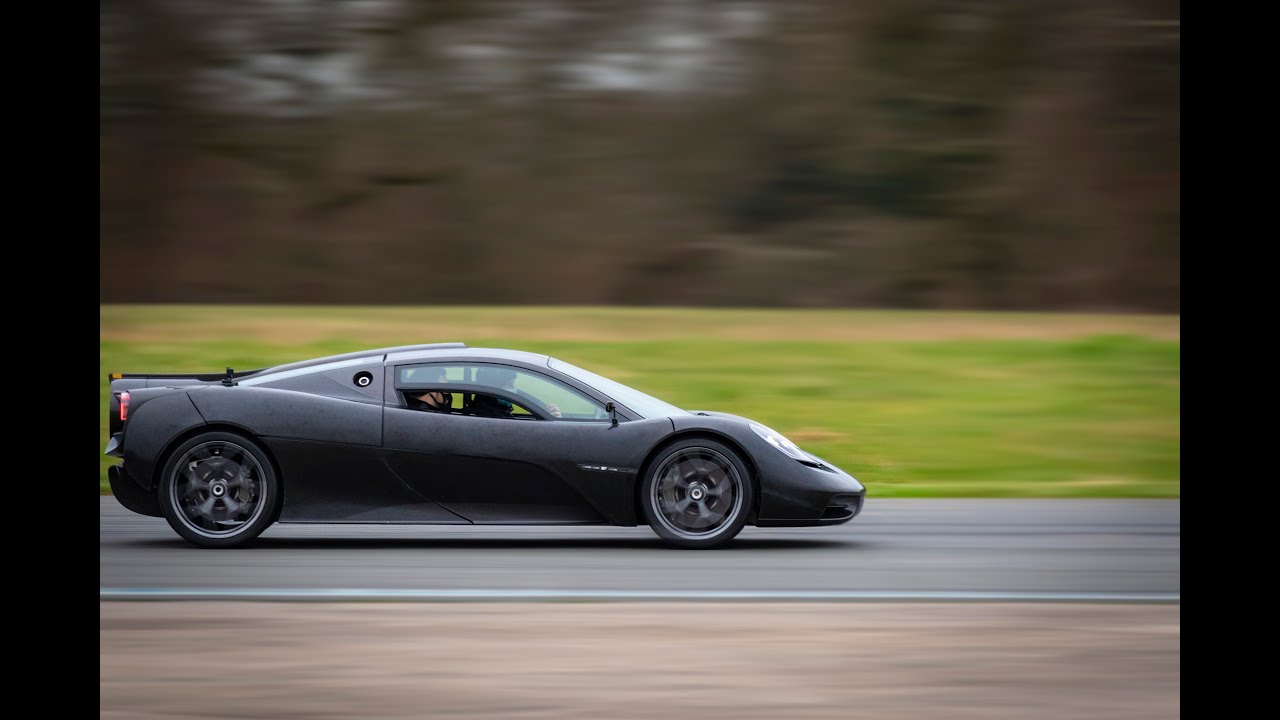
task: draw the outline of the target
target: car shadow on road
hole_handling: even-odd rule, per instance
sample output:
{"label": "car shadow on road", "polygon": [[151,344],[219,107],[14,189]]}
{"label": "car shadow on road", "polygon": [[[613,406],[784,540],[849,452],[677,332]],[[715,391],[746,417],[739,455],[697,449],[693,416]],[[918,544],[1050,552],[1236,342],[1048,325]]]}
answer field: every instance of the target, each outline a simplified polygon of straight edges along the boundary
{"label": "car shadow on road", "polygon": [[[653,550],[698,553],[671,546],[657,538],[412,538],[368,537],[364,538],[260,537],[244,548],[268,550],[303,549],[352,550],[431,550],[576,550],[580,549]],[[738,538],[713,552],[804,551],[819,549],[865,549],[871,545],[866,541],[793,538]],[[184,541],[176,538],[139,540],[127,543],[135,546],[197,549]]]}

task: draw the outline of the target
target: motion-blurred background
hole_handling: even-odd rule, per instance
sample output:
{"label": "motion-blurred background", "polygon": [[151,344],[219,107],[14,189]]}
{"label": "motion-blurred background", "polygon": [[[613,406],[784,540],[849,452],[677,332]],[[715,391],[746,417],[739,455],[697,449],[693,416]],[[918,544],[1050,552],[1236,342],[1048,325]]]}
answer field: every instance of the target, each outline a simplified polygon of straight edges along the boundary
{"label": "motion-blurred background", "polygon": [[1177,312],[1179,308],[1179,6],[1174,0],[731,0],[579,1],[531,0],[152,0],[101,3],[102,302],[531,303],[972,308]]}
{"label": "motion-blurred background", "polygon": [[874,495],[1095,495],[1175,497],[1179,494],[1179,7],[1170,0],[863,0],[564,2],[549,0],[152,0],[101,3],[101,328],[103,372],[216,371],[227,365],[245,369],[367,347],[446,340],[548,352],[684,406],[717,409],[758,418],[867,481]]}

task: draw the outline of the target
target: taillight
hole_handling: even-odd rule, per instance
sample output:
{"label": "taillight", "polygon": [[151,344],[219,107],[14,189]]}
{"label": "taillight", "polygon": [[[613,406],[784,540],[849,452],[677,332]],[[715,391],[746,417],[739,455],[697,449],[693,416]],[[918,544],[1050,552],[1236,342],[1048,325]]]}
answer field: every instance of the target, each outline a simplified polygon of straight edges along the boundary
{"label": "taillight", "polygon": [[119,417],[120,421],[123,422],[127,420],[130,398],[130,393],[126,391],[120,394],[119,408],[120,406]]}

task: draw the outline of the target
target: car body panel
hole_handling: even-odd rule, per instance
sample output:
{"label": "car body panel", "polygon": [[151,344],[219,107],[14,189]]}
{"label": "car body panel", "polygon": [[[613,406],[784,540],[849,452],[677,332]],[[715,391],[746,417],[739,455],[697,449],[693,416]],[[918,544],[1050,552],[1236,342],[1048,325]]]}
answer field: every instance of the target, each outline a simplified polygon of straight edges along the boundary
{"label": "car body panel", "polygon": [[132,398],[129,420],[122,434],[121,449],[124,463],[129,469],[129,476],[146,490],[153,490],[157,463],[165,450],[187,431],[205,425],[205,421],[186,392],[163,389],[136,389],[130,391]]}
{"label": "car body panel", "polygon": [[[316,369],[305,368],[289,373],[280,373],[247,380],[239,383],[238,387],[256,387],[282,390],[365,403],[382,404],[383,388],[382,362],[357,359],[355,361],[332,363]],[[361,384],[355,379],[362,374],[366,375],[368,384]]]}
{"label": "car body panel", "polygon": [[263,440],[279,467],[285,489],[280,522],[467,524],[468,521],[415,492],[398,478],[384,463],[380,447],[268,437]]}
{"label": "car body panel", "polygon": [[189,396],[207,423],[231,425],[245,429],[258,436],[380,447],[382,439],[382,405],[365,400],[342,399],[296,391],[266,387],[222,386],[208,386],[188,391]]}
{"label": "car body panel", "polygon": [[[633,492],[637,473],[649,449],[674,429],[668,418],[621,423],[528,421],[447,415],[388,406],[384,419],[385,437],[384,458],[403,481],[428,498],[477,523],[607,522],[623,525],[635,524]],[[615,468],[610,470],[587,469],[583,466]]]}

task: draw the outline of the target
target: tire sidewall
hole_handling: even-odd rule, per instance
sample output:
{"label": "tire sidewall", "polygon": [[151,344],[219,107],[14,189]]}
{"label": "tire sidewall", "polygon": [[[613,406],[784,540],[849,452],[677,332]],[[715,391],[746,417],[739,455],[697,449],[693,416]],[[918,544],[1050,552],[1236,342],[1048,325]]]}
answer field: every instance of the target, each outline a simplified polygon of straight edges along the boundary
{"label": "tire sidewall", "polygon": [[[186,540],[198,546],[212,548],[229,548],[244,545],[258,536],[276,520],[280,499],[279,483],[273,465],[259,444],[245,436],[223,431],[214,431],[199,434],[181,443],[169,454],[163,469],[158,489],[160,507],[165,518],[173,529]],[[257,517],[234,535],[222,537],[210,537],[197,533],[187,526],[180,515],[181,510],[173,505],[171,498],[171,489],[175,480],[174,471],[179,460],[192,448],[208,442],[228,442],[241,446],[254,456],[262,470],[262,495],[259,501],[264,507]]]}
{"label": "tire sidewall", "polygon": [[[649,465],[641,485],[640,502],[644,517],[655,533],[668,543],[687,549],[707,549],[721,546],[734,538],[744,526],[752,510],[755,492],[753,478],[739,452],[721,442],[705,438],[697,437],[678,441],[663,449]],[[657,473],[667,459],[680,452],[693,448],[705,448],[721,454],[735,466],[741,485],[742,501],[736,517],[713,535],[702,538],[686,538],[672,533],[657,517],[657,508],[652,506],[653,485],[658,481]]]}

